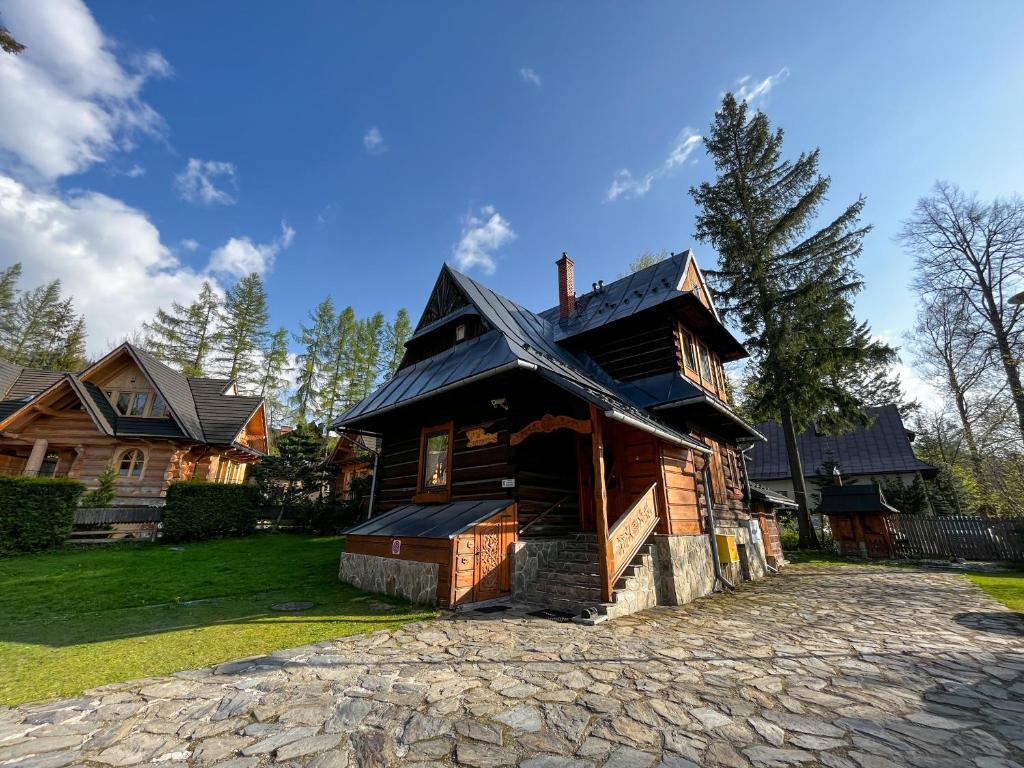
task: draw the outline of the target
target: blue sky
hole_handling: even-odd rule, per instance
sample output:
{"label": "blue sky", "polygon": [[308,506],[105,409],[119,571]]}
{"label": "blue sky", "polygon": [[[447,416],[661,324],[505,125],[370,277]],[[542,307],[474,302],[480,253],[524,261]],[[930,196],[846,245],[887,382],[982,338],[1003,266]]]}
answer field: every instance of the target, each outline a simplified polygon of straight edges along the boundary
{"label": "blue sky", "polygon": [[713,172],[699,142],[725,89],[761,90],[751,101],[785,129],[788,153],[821,146],[823,170],[834,178],[828,213],[864,194],[872,225],[861,266],[868,283],[857,308],[878,333],[896,339],[913,319],[909,261],[892,240],[900,221],[937,178],[947,178],[988,197],[1016,192],[1023,174],[1024,3],[450,3],[190,3],[0,0],[0,18],[30,48],[15,62],[0,58],[0,97],[21,108],[0,113],[0,262],[21,258],[30,281],[59,277],[73,290],[93,330],[90,351],[97,351],[170,298],[186,298],[205,276],[226,287],[243,268],[264,271],[275,324],[293,328],[326,293],[363,314],[406,306],[416,319],[440,265],[447,259],[526,306],[540,310],[555,303],[555,260],[564,249],[577,261],[577,287],[614,278],[641,251],[694,247],[701,263],[713,264],[714,253],[693,239],[694,210],[686,190]]}

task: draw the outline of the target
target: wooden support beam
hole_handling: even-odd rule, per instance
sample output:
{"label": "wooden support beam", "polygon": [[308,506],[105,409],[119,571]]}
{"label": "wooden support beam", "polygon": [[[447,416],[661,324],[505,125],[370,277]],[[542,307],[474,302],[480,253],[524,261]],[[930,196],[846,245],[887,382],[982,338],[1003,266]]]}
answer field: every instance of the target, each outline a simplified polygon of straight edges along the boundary
{"label": "wooden support beam", "polygon": [[592,458],[594,475],[594,494],[595,517],[598,546],[602,602],[610,602],[612,590],[608,545],[609,530],[608,521],[603,444],[602,414],[596,405],[590,404]]}
{"label": "wooden support beam", "polygon": [[24,474],[32,477],[37,476],[45,457],[48,446],[48,440],[40,438],[34,441],[30,454],[24,469]]}

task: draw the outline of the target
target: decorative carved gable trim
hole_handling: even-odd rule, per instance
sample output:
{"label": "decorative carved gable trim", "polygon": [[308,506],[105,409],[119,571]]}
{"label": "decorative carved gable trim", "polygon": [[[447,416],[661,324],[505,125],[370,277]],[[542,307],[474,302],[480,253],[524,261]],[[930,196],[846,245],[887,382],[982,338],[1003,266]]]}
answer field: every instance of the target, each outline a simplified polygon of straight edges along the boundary
{"label": "decorative carved gable trim", "polygon": [[441,271],[416,329],[418,331],[422,328],[470,304],[468,299],[449,274],[447,268]]}

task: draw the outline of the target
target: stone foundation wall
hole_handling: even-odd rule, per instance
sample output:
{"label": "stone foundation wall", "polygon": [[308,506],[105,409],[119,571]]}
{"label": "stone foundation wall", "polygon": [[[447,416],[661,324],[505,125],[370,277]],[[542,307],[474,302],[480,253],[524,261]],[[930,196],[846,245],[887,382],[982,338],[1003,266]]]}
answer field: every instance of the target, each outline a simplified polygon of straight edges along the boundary
{"label": "stone foundation wall", "polygon": [[438,564],[350,553],[345,552],[340,556],[339,579],[366,591],[403,597],[417,604],[437,605],[438,573]]}
{"label": "stone foundation wall", "polygon": [[644,546],[626,571],[626,576],[621,579],[614,596],[615,610],[609,613],[613,615],[625,615],[654,607],[659,604],[657,580],[653,548]]}
{"label": "stone foundation wall", "polygon": [[654,549],[654,568],[658,603],[662,605],[682,605],[712,592],[715,582],[713,558],[708,535],[685,536],[681,535],[655,535],[653,539]]}
{"label": "stone foundation wall", "polygon": [[539,569],[547,564],[557,562],[565,540],[552,538],[548,539],[539,538],[534,539],[519,540],[514,543],[512,555],[512,599],[526,599],[527,590],[537,577]]}
{"label": "stone foundation wall", "polygon": [[[718,526],[718,533],[735,536],[737,545],[745,546],[750,580],[756,580],[764,577],[767,573],[763,530],[759,538],[755,538],[752,529],[752,521],[745,521],[734,527]],[[735,584],[745,580],[740,562],[735,564],[723,564],[723,573]]]}

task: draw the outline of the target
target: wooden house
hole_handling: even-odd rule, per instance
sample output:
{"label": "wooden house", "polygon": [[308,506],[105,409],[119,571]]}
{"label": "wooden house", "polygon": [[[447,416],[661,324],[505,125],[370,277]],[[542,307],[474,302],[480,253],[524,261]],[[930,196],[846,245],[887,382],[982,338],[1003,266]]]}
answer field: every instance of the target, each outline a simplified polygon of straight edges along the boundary
{"label": "wooden house", "polygon": [[890,558],[895,556],[894,537],[888,526],[886,518],[899,512],[888,504],[878,483],[863,483],[847,485],[837,475],[837,484],[822,488],[818,512],[828,516],[830,528],[840,554],[877,558]]}
{"label": "wooden house", "polygon": [[169,367],[146,352],[126,342],[80,373],[46,371],[24,368],[0,360],[0,474],[76,478],[93,488],[108,464],[116,467],[117,505],[161,505],[169,483],[183,478],[225,483],[244,483],[248,466],[267,454],[267,431],[263,398],[238,394],[234,382],[220,379],[188,377]]}
{"label": "wooden house", "polygon": [[766,571],[763,541],[751,512],[740,451],[762,437],[730,408],[723,365],[747,354],[722,323],[693,254],[688,251],[577,297],[572,262],[565,254],[557,263],[559,305],[535,314],[446,265],[441,270],[395,376],[335,422],[334,429],[381,439],[372,519],[352,530],[339,568],[343,579],[361,586],[452,607],[511,596],[575,613],[594,608],[607,616],[659,603],[675,604]]}

